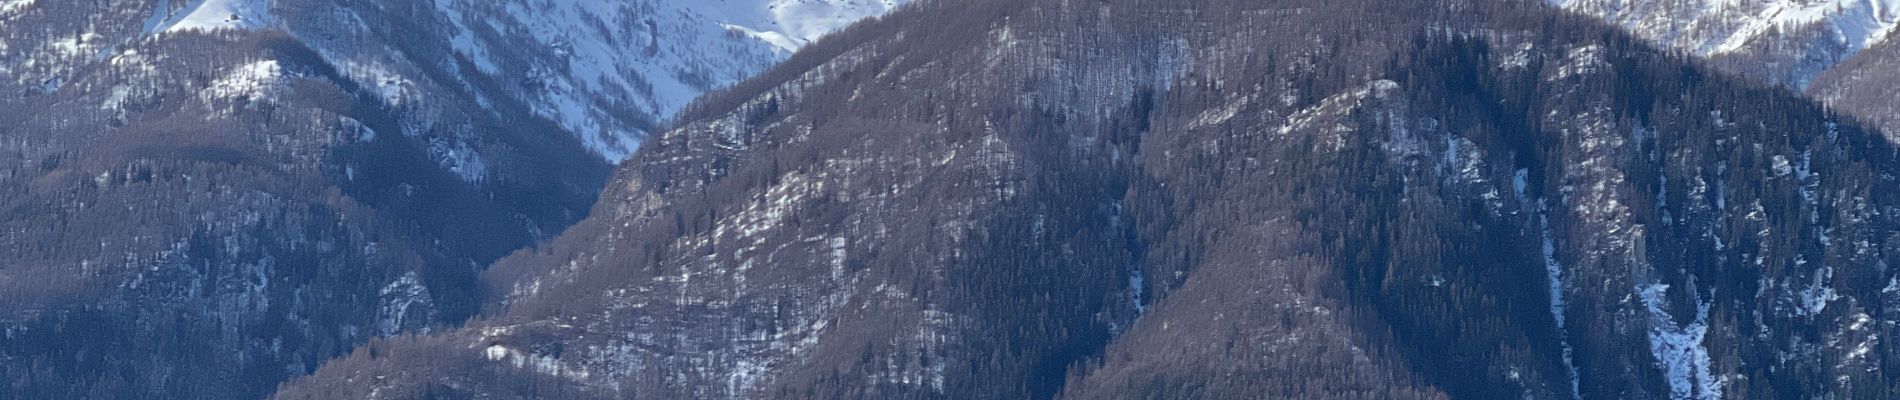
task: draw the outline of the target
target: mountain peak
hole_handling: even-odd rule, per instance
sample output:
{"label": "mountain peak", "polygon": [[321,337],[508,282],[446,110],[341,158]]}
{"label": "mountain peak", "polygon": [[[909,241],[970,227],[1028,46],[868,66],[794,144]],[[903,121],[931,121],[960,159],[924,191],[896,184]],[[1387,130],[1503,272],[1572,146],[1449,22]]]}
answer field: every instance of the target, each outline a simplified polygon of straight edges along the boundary
{"label": "mountain peak", "polygon": [[1795,48],[1817,53],[1808,66],[1799,66],[1787,79],[1778,79],[1797,87],[1805,86],[1814,75],[1834,64],[1887,39],[1900,23],[1900,0],[1699,0],[1677,1],[1587,0],[1548,0],[1552,5],[1602,18],[1638,36],[1657,44],[1712,58],[1739,56],[1772,48]]}

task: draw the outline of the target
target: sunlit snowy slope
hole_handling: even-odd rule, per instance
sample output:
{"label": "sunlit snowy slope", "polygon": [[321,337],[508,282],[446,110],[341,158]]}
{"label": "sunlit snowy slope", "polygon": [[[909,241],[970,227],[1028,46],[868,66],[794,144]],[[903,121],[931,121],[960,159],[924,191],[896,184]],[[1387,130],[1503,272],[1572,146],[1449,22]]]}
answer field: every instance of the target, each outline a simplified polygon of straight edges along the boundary
{"label": "sunlit snowy slope", "polygon": [[1548,0],[1554,4],[1573,11],[1600,17],[1638,36],[1659,44],[1706,57],[1737,57],[1771,65],[1766,68],[1782,70],[1770,74],[1769,78],[1799,87],[1805,86],[1818,74],[1858,52],[1886,40],[1900,22],[1900,1],[1886,0],[1697,0],[1675,1],[1621,0]]}
{"label": "sunlit snowy slope", "polygon": [[536,41],[528,46],[551,49],[553,58],[543,65],[529,66],[531,77],[546,84],[539,92],[523,94],[538,112],[580,136],[589,147],[610,160],[624,159],[650,127],[624,123],[618,114],[628,111],[651,122],[665,119],[702,92],[733,83],[756,73],[818,37],[863,18],[880,14],[895,6],[898,0],[545,0],[501,2],[462,0],[435,0],[435,4],[459,31],[454,37],[456,52],[474,62],[484,74],[501,74],[502,54],[522,44],[513,42],[527,36]]}

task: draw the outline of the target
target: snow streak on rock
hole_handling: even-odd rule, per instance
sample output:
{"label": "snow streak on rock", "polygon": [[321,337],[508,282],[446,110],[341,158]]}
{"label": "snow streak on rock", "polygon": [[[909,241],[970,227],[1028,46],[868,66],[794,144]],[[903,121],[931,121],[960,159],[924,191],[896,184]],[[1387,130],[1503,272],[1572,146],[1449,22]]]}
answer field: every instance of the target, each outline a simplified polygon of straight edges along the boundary
{"label": "snow streak on rock", "polygon": [[1649,314],[1651,327],[1649,337],[1651,350],[1663,372],[1670,389],[1672,399],[1691,399],[1702,400],[1722,398],[1722,386],[1724,382],[1714,372],[1708,349],[1702,344],[1709,329],[1708,316],[1710,304],[1696,298],[1696,319],[1686,324],[1678,324],[1670,313],[1666,310],[1664,297],[1670,287],[1665,284],[1652,284],[1639,290],[1643,302]]}
{"label": "snow streak on rock", "polygon": [[1563,267],[1556,257],[1556,246],[1547,217],[1541,214],[1539,218],[1542,228],[1542,252],[1548,275],[1550,308],[1557,330],[1557,337],[1562,347],[1562,358],[1570,379],[1572,398],[1580,398],[1580,375],[1574,363],[1574,350],[1569,343],[1565,312],[1565,297],[1563,291],[1562,271]]}
{"label": "snow streak on rock", "polygon": [[[1548,292],[1551,313],[1555,323],[1558,341],[1562,349],[1562,359],[1570,380],[1571,398],[1580,398],[1580,374],[1574,363],[1574,350],[1569,341],[1565,309],[1566,302],[1563,286],[1563,267],[1556,254],[1557,247],[1548,217],[1548,208],[1541,205],[1541,201],[1536,201],[1538,208],[1538,221],[1542,241],[1541,252],[1547,273],[1549,287]],[[1513,178],[1513,187],[1516,195],[1521,204],[1533,204],[1528,194],[1529,170],[1520,169],[1515,171]]]}
{"label": "snow streak on rock", "polygon": [[1574,363],[1574,350],[1568,341],[1568,333],[1566,322],[1562,275],[1562,266],[1556,258],[1554,241],[1547,217],[1540,215],[1539,219],[1542,226],[1542,248],[1549,284],[1549,296],[1551,312],[1557,329],[1557,336],[1562,348],[1562,358],[1569,376],[1572,398],[1580,398],[1580,375]]}

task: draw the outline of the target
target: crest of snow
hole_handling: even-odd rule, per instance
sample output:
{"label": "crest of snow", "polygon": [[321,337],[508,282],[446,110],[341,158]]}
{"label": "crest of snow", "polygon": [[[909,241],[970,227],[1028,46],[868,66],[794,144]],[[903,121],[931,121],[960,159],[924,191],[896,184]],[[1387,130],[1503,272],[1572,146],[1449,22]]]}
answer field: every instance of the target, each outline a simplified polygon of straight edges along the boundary
{"label": "crest of snow", "polygon": [[1663,371],[1671,392],[1670,399],[1685,399],[1706,400],[1721,399],[1724,380],[1716,376],[1708,350],[1703,344],[1708,330],[1708,311],[1711,304],[1696,300],[1697,313],[1695,319],[1687,324],[1678,324],[1665,308],[1665,295],[1671,286],[1664,284],[1654,284],[1640,289],[1639,293],[1650,317],[1650,328],[1649,339],[1652,353]]}
{"label": "crest of snow", "polygon": [[752,0],[748,1],[686,1],[690,10],[710,17],[724,26],[740,30],[752,37],[771,44],[786,52],[790,52],[823,36],[866,18],[881,15],[902,4],[907,0]]}
{"label": "crest of snow", "polygon": [[269,5],[267,0],[191,0],[182,7],[175,9],[171,6],[174,0],[158,1],[159,6],[157,12],[146,21],[145,34],[191,31],[213,31],[231,29],[241,30],[262,28],[271,24],[271,16],[268,11]]}
{"label": "crest of snow", "polygon": [[258,60],[233,68],[222,77],[212,83],[201,93],[207,100],[216,99],[225,99],[252,96],[260,96],[265,99],[272,99],[282,85],[285,72],[276,60]]}
{"label": "crest of snow", "polygon": [[775,0],[769,8],[779,31],[803,40],[808,43],[824,35],[850,25],[861,19],[881,15],[900,4],[901,0]]}
{"label": "crest of snow", "polygon": [[783,33],[770,31],[761,31],[745,26],[730,24],[721,24],[726,28],[736,32],[742,33],[749,37],[766,43],[780,51],[787,53],[793,52],[808,42],[790,36]]}

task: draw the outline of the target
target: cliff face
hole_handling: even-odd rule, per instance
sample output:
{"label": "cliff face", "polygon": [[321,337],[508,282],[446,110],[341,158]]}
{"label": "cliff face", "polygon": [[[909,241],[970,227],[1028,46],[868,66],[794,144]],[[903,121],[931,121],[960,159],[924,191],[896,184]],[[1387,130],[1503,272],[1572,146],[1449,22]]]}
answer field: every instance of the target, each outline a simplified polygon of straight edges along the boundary
{"label": "cliff face", "polygon": [[618,170],[589,217],[547,245],[507,257],[485,273],[496,311],[463,329],[373,343],[281,389],[279,398],[568,397],[1077,398],[1278,396],[1309,398],[1567,398],[1878,397],[1891,391],[1899,281],[1890,270],[1895,152],[1881,136],[1788,93],[1711,72],[1592,21],[1525,2],[1468,2],[1004,1],[925,2],[813,44],[762,76],[701,99]]}

